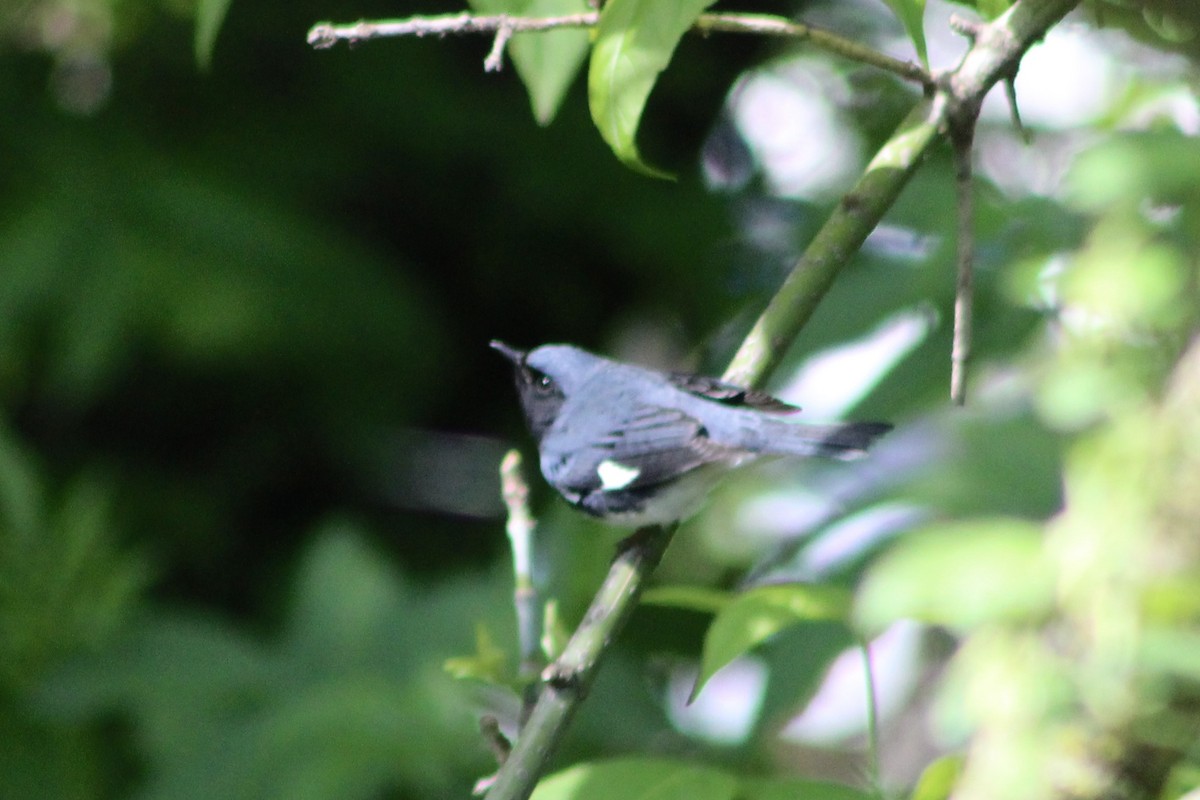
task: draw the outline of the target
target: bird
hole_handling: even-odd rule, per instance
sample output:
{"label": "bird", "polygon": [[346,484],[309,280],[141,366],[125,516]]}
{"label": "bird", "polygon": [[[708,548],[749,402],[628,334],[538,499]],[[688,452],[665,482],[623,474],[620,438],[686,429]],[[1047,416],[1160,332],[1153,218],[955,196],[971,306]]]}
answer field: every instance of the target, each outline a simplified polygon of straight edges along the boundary
{"label": "bird", "polygon": [[714,486],[730,471],[765,457],[823,457],[849,461],[864,456],[871,445],[894,426],[881,422],[856,422],[840,424],[807,424],[786,419],[801,409],[767,394],[704,375],[660,371],[606,358],[568,344],[547,344],[525,351],[495,339],[489,344],[512,363],[516,388],[527,426],[538,446],[540,470],[546,481],[572,506],[607,523],[632,528],[676,523],[694,515]]}

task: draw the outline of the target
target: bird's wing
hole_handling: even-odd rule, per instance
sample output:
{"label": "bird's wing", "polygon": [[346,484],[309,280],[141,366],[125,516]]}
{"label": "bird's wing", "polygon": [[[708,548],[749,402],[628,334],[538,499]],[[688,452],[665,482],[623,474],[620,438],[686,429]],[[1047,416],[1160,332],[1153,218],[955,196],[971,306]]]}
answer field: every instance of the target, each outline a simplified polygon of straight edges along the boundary
{"label": "bird's wing", "polygon": [[663,483],[706,464],[735,458],[737,453],[712,441],[702,423],[682,410],[646,405],[637,407],[619,424],[595,439],[585,453],[577,453],[566,473],[558,476],[559,484],[580,496],[596,491],[612,492],[635,490]]}
{"label": "bird's wing", "polygon": [[701,398],[715,401],[729,406],[749,408],[770,413],[789,414],[800,411],[799,407],[787,403],[764,392],[745,388],[719,379],[706,376],[672,372],[664,374],[668,381],[677,388]]}

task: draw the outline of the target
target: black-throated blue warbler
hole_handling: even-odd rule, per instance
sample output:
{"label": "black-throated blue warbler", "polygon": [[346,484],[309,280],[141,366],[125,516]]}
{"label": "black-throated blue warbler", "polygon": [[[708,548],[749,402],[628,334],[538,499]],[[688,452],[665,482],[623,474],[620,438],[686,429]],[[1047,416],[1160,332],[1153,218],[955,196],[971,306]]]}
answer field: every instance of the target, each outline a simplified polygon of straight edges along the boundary
{"label": "black-throated blue warbler", "polygon": [[792,422],[783,418],[799,409],[769,395],[705,376],[662,372],[605,358],[566,344],[547,344],[526,352],[496,340],[490,344],[513,364],[518,395],[529,428],[538,444],[541,471],[548,483],[575,507],[610,523],[625,526],[667,524],[687,518],[699,508],[705,496],[726,472],[763,456],[819,456],[847,460],[862,457],[873,442],[893,426],[876,422],[817,425]]}

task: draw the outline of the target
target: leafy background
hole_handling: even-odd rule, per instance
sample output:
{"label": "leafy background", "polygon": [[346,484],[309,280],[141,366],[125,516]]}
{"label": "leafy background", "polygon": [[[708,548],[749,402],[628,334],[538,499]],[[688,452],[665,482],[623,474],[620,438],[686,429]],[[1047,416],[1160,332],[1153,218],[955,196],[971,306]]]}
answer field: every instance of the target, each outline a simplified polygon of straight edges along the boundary
{"label": "leafy background", "polygon": [[[504,365],[485,345],[495,335],[525,346],[560,339],[663,365],[718,370],[835,196],[782,193],[731,122],[730,87],[751,67],[785,65],[794,48],[750,38],[685,37],[650,99],[634,156],[679,178],[656,182],[621,166],[592,127],[582,77],[568,91],[552,125],[540,128],[514,70],[483,76],[486,40],[387,41],[317,53],[303,41],[314,21],[458,10],[377,3],[231,3],[205,69],[197,66],[195,10],[186,3],[25,1],[0,11],[0,188],[0,742],[3,797],[460,797],[494,765],[475,728],[479,712],[513,713],[504,687],[454,679],[441,668],[447,657],[509,653],[495,673],[513,673],[511,588],[495,469],[506,446],[525,442]],[[1195,505],[1195,377],[1175,369],[1196,323],[1197,154],[1189,20],[1153,6],[1105,8],[1104,21],[1143,41],[1120,91],[1072,129],[1039,128],[1028,151],[998,146],[977,187],[979,254],[975,400],[965,412],[947,409],[953,199],[948,154],[936,153],[888,217],[893,239],[878,236],[849,267],[797,345],[781,380],[827,349],[865,336],[904,312],[925,331],[845,412],[899,423],[891,443],[861,469],[774,466],[734,480],[672,546],[660,582],[711,589],[640,610],[567,740],[556,765],[637,753],[705,762],[680,774],[681,785],[752,796],[853,796],[824,784],[756,784],[751,776],[799,775],[865,785],[861,731],[832,746],[780,737],[854,633],[846,624],[854,585],[855,631],[873,633],[906,616],[928,621],[917,663],[939,675],[956,635],[963,642],[940,712],[917,701],[883,721],[884,779],[907,787],[935,754],[962,746],[975,731],[1017,743],[1014,796],[1025,796],[1056,746],[1155,720],[1194,725],[1177,700],[1195,685]],[[616,536],[570,514],[535,483],[544,589],[573,623],[605,568]],[[737,737],[685,720],[672,692],[752,646],[758,712]],[[839,124],[871,153],[915,99],[913,90],[866,68],[821,58],[842,87]],[[885,8],[811,4],[762,8],[827,23],[855,38],[903,38],[905,28]],[[795,598],[728,605],[748,569],[760,578],[824,582],[799,594],[838,601],[796,614]],[[1003,176],[1039,154],[1063,154],[1047,186],[1015,190]],[[1020,705],[1057,714],[1007,717],[982,665],[999,665]],[[783,609],[771,637],[745,637],[746,618]],[[1071,634],[1065,656],[1036,637],[1046,619]],[[713,611],[726,608],[733,639],[704,642]],[[617,771],[655,784],[668,768],[653,759]],[[1188,788],[1186,757],[1162,792]],[[563,772],[543,790],[554,797],[581,773]],[[981,142],[1009,131],[1001,115],[981,131]],[[901,754],[914,729],[929,750]],[[930,37],[931,62],[953,63]]]}

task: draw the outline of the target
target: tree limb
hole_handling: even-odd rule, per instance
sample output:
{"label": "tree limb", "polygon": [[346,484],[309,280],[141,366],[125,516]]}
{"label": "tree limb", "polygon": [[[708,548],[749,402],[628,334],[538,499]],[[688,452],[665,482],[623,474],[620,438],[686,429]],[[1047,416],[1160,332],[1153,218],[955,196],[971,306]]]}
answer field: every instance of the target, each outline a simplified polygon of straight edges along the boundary
{"label": "tree limb", "polygon": [[529,718],[508,758],[501,767],[486,796],[487,800],[509,800],[529,797],[568,723],[589,689],[601,659],[635,608],[649,577],[661,559],[674,533],[675,527],[641,529],[623,543],[604,581],[562,654],[544,673],[545,684]]}
{"label": "tree limb", "polygon": [[803,254],[743,342],[726,373],[727,380],[749,386],[757,384],[776,367],[846,261],[857,250],[894,201],[931,144],[948,133],[951,117],[962,115],[964,107],[978,107],[994,83],[1014,73],[1022,54],[1075,6],[1079,0],[1021,0],[995,21],[978,27],[974,43],[957,68],[939,77],[937,93],[914,108],[870,163],[861,179],[844,197]]}

